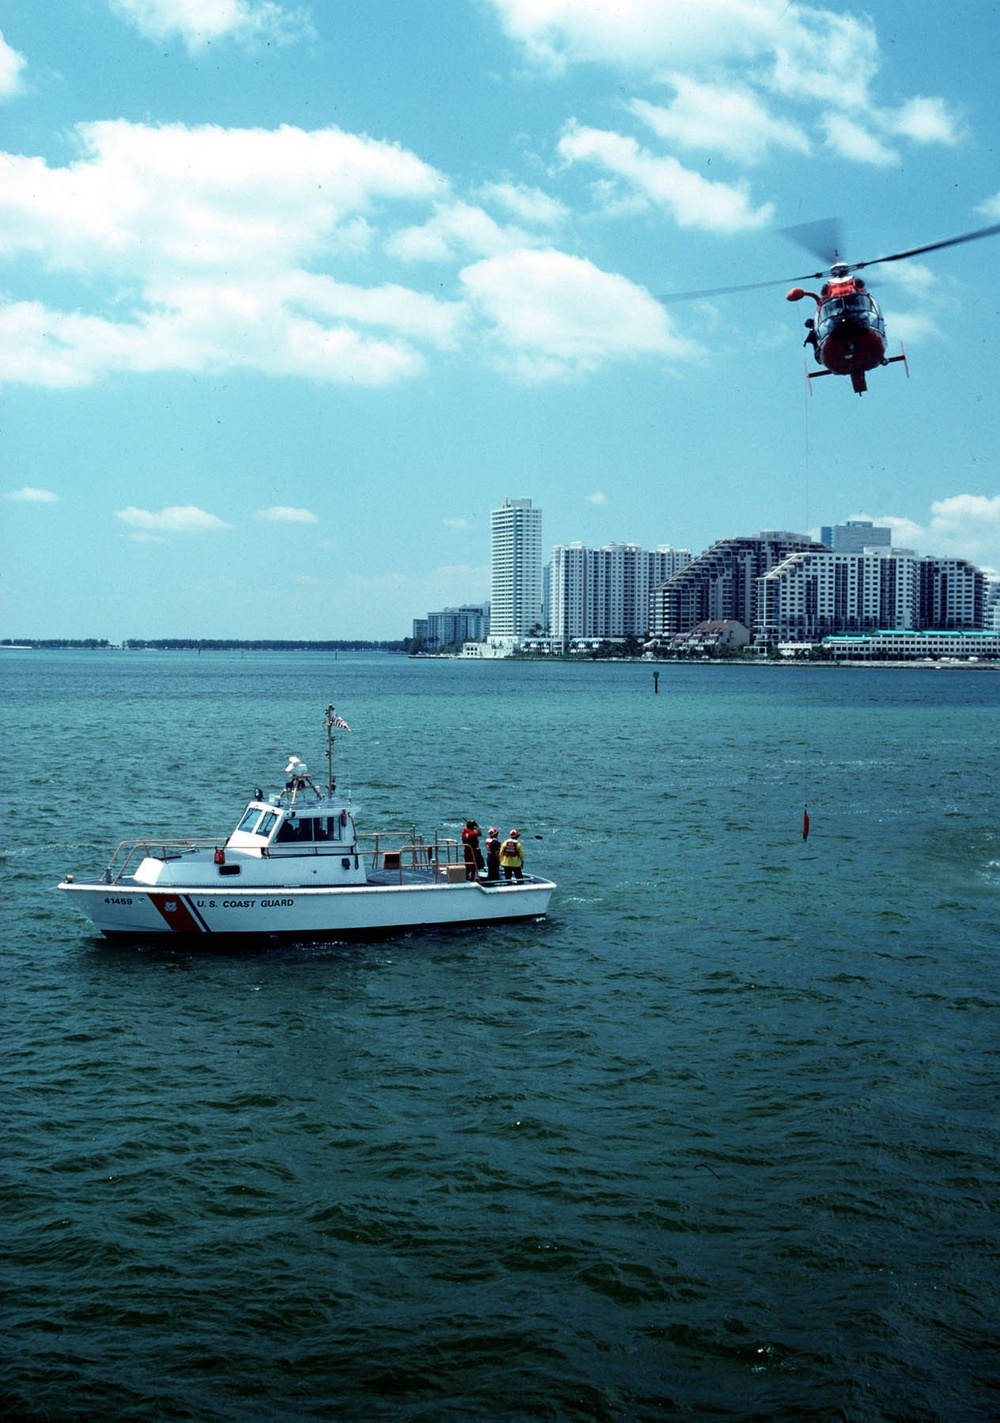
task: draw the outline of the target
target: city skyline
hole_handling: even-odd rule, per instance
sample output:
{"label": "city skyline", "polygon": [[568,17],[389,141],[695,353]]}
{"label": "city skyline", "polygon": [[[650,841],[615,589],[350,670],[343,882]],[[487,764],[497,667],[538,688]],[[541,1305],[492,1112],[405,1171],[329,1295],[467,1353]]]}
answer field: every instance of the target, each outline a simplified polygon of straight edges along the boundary
{"label": "city skyline", "polygon": [[[489,511],[506,491],[529,490],[562,540],[703,549],[727,530],[815,530],[835,517],[888,524],[894,543],[1000,571],[1000,405],[992,337],[999,236],[865,270],[885,314],[891,353],[904,341],[910,363],[873,372],[861,400],[840,377],[806,384],[801,307],[787,304],[784,290],[818,265],[784,231],[839,214],[847,261],[869,261],[1000,222],[1000,96],[983,57],[996,49],[996,14],[979,0],[941,20],[937,5],[786,5],[783,0],[627,0],[435,0],[350,7],[291,0],[60,0],[56,24],[49,6],[7,6],[0,45],[4,183],[0,186],[0,377],[4,386],[0,635],[41,636],[397,637],[419,609],[479,602],[490,589]],[[671,294],[764,283],[757,289],[673,302]]]}

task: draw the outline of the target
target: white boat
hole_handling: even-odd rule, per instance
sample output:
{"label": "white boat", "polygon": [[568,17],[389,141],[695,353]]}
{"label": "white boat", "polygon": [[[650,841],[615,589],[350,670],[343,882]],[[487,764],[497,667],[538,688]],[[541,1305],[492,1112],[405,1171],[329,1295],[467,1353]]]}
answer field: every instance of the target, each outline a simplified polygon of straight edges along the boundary
{"label": "white boat", "polygon": [[350,797],[338,796],[332,771],[333,730],[348,728],[331,706],[326,715],[328,776],[325,792],[316,787],[305,763],[294,756],[287,762],[284,788],[269,797],[257,789],[232,833],[222,839],[165,841],[154,839],[121,842],[100,878],[89,880],[70,874],[58,885],[104,935],[143,938],[152,935],[224,935],[231,941],[376,937],[421,928],[502,923],[544,916],[555,884],[526,872],[522,879],[491,881],[467,862],[459,839],[417,834],[415,828],[359,836]]}

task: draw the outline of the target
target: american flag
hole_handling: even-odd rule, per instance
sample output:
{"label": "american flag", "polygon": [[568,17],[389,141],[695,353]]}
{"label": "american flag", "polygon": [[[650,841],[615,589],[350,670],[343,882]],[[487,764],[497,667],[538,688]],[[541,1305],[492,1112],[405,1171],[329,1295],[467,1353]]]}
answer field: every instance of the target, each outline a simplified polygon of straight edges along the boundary
{"label": "american flag", "polygon": [[346,721],[338,715],[331,713],[329,719],[329,725],[333,728],[337,728],[349,732],[350,728]]}

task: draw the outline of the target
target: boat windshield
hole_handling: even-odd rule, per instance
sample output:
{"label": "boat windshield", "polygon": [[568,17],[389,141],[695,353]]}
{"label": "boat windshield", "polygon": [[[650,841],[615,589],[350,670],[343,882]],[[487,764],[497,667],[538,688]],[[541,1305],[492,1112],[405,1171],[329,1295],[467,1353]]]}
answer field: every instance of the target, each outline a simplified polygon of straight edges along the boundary
{"label": "boat windshield", "polygon": [[250,805],[246,811],[237,828],[238,832],[253,833],[253,829],[257,821],[263,813],[260,807]]}

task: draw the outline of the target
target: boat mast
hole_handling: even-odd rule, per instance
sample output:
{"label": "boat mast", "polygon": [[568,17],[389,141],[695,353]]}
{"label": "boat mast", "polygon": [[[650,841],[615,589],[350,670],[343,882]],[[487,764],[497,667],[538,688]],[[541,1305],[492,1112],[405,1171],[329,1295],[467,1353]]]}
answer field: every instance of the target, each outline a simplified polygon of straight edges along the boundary
{"label": "boat mast", "polygon": [[324,724],[327,734],[328,787],[328,799],[332,799],[335,787],[332,768],[333,729],[336,723],[334,706],[330,705],[327,709]]}

